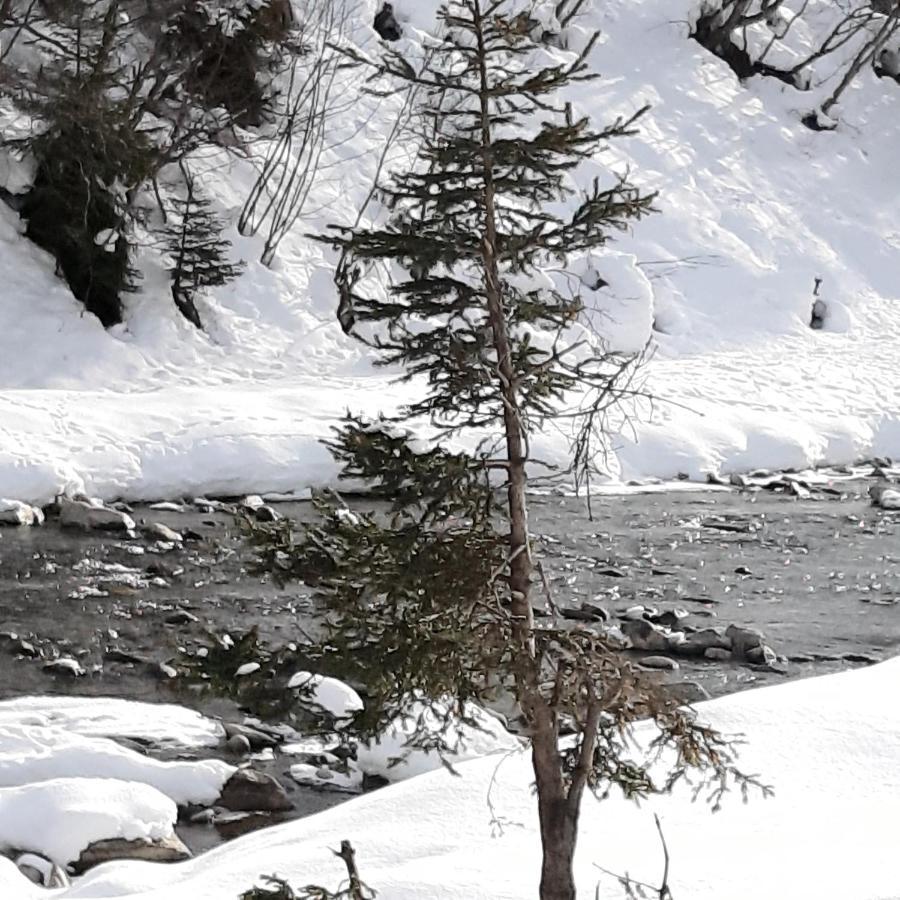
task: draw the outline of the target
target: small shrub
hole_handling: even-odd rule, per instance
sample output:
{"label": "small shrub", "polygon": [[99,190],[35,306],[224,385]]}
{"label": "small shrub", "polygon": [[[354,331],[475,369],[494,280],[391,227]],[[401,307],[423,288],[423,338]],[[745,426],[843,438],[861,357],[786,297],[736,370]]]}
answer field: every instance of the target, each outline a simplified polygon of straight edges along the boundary
{"label": "small shrub", "polygon": [[136,190],[155,164],[156,151],[145,135],[135,130],[126,106],[110,99],[101,86],[76,76],[63,75],[39,107],[44,129],[23,143],[37,163],[34,185],[24,201],[21,213],[27,224],[26,236],[55,257],[58,271],[67,281],[74,295],[107,327],[121,321],[121,295],[135,288],[138,275],[132,264],[132,247],[128,237],[136,216],[133,200]]}
{"label": "small shrub", "polygon": [[188,93],[199,98],[206,107],[226,109],[236,124],[243,126],[258,126],[267,118],[271,96],[260,76],[277,58],[276,48],[286,40],[292,20],[290,4],[277,0],[257,4],[234,2],[212,14],[208,5],[194,0],[185,0],[167,30],[170,57],[187,61],[181,87]]}
{"label": "small shrub", "polygon": [[347,869],[348,877],[346,883],[335,892],[316,885],[309,885],[295,891],[285,880],[274,876],[264,877],[265,886],[253,888],[241,894],[239,900],[374,900],[377,893],[360,880],[355,861],[355,852],[349,841],[343,840],[339,851],[334,851],[335,855],[342,859]]}
{"label": "small shrub", "polygon": [[196,293],[205,288],[223,286],[238,277],[243,268],[243,263],[234,264],[228,261],[230,242],[222,237],[224,223],[210,210],[210,201],[203,195],[190,173],[185,174],[186,193],[184,198],[174,201],[176,216],[167,226],[164,232],[164,242],[171,260],[170,272],[172,296],[179,311],[198,328],[203,328],[195,303]]}

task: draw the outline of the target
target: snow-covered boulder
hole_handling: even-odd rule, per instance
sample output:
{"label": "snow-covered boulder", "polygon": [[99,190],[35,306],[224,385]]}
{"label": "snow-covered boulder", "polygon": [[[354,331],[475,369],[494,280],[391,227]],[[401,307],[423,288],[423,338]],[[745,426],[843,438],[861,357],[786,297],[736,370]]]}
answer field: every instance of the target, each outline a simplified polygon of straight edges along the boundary
{"label": "snow-covered boulder", "polygon": [[150,785],[107,778],[60,778],[22,786],[0,788],[0,849],[36,852],[62,867],[76,862],[84,851],[96,842],[114,840],[153,842],[172,840],[177,816],[176,804]]}
{"label": "snow-covered boulder", "polygon": [[110,697],[71,697],[46,695],[21,697],[0,702],[0,725],[23,725],[53,727],[77,735],[88,737],[121,737],[153,742],[156,746],[189,749],[217,746],[226,734],[220,723],[188,708],[171,704],[146,703]]}
{"label": "snow-covered boulder", "polygon": [[291,766],[290,771],[291,778],[299,784],[323,790],[354,794],[363,793],[363,773],[356,764],[348,763],[341,769],[327,765],[316,765],[308,763],[298,763]]}
{"label": "snow-covered boulder", "polygon": [[337,721],[349,719],[357,712],[363,709],[363,701],[355,690],[340,680],[306,671],[301,671],[294,674],[288,682],[288,687],[299,690],[305,701],[314,707],[327,713]]}
{"label": "snow-covered boulder", "polygon": [[30,784],[58,779],[116,779],[149,786],[179,805],[214,803],[219,796],[225,784],[235,771],[235,767],[218,760],[184,761],[160,761],[145,756],[106,738],[81,736],[58,728],[0,723],[0,788],[24,787]]}

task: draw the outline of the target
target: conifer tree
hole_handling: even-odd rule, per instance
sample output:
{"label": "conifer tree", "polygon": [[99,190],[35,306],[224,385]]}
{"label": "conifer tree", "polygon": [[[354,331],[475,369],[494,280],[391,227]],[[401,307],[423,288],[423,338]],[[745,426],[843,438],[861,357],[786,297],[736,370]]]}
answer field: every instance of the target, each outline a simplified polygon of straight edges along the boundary
{"label": "conifer tree", "polygon": [[[382,228],[339,229],[329,239],[347,259],[340,294],[383,363],[400,367],[425,393],[394,417],[370,422],[351,415],[330,445],[347,478],[365,481],[391,504],[389,517],[352,512],[337,502],[319,501],[320,521],[298,528],[285,519],[270,525],[248,524],[260,571],[312,585],[327,612],[321,637],[299,649],[304,665],[367,685],[367,706],[351,724],[358,734],[369,737],[425,700],[433,716],[463,715],[470,701],[490,703],[511,694],[530,742],[543,850],[541,900],[574,899],[573,862],[581,801],[586,788],[600,793],[617,784],[628,797],[666,789],[692,769],[715,781],[718,798],[734,780],[746,786],[726,739],[704,726],[656,681],[629,663],[614,640],[588,628],[566,629],[556,617],[535,620],[536,552],[529,529],[526,486],[533,459],[530,439],[574,405],[588,415],[577,431],[578,465],[589,465],[593,415],[626,389],[618,382],[632,360],[603,350],[578,323],[582,302],[532,278],[546,265],[563,265],[572,255],[595,248],[651,210],[652,199],[620,178],[594,182],[585,195],[576,195],[571,173],[606,141],[632,134],[636,116],[597,130],[557,98],[566,86],[593,78],[586,65],[596,37],[576,57],[558,58],[532,44],[508,0],[459,0],[441,9],[442,40],[432,46],[419,70],[397,52],[386,55],[382,74],[422,89],[428,123],[417,166],[382,186],[392,216]],[[674,767],[662,784],[624,748],[632,722],[645,717],[658,726],[657,746],[673,747]],[[469,432],[485,437],[474,454],[411,442],[406,426],[425,421],[445,439]],[[373,263],[388,263],[398,275],[386,293],[363,291]],[[442,738],[421,719],[411,744],[441,747]]]}
{"label": "conifer tree", "polygon": [[227,261],[231,243],[222,237],[223,223],[210,209],[210,201],[204,196],[187,170],[183,169],[185,176],[185,198],[173,201],[176,216],[168,225],[164,234],[164,242],[171,260],[170,271],[172,296],[180,312],[198,328],[202,328],[202,323],[194,301],[197,292],[205,288],[224,286],[239,276],[243,268],[243,263],[234,264]]}

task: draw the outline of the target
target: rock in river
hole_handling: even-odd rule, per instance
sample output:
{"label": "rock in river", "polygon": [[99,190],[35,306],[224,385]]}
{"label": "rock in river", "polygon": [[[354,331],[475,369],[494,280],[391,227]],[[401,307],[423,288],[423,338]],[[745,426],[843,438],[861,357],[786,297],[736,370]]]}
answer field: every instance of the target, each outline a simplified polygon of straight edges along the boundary
{"label": "rock in river", "polygon": [[637,619],[624,622],[620,629],[629,640],[633,649],[655,652],[663,652],[669,649],[669,644],[665,631],[661,628],[644,619]]}
{"label": "rock in river", "polygon": [[58,499],[60,526],[74,528],[85,530],[132,531],[135,527],[135,522],[127,513],[118,511],[105,506],[98,501],[68,498],[63,496]]}
{"label": "rock in river", "polygon": [[284,788],[274,777],[248,769],[239,769],[227,781],[218,800],[218,804],[232,811],[257,811],[278,812],[292,809],[292,805]]}

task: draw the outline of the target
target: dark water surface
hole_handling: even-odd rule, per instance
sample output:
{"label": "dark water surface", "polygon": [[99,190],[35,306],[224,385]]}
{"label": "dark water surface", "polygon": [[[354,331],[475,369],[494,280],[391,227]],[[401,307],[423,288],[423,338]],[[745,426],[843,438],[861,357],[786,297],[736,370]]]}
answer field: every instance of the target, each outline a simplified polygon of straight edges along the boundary
{"label": "dark water surface", "polygon": [[[734,623],[759,627],[778,654],[799,659],[787,665],[788,675],[807,675],[848,665],[845,654],[881,659],[896,653],[900,637],[900,535],[900,515],[871,507],[865,480],[839,483],[843,498],[800,499],[770,492],[676,492],[603,496],[594,500],[592,522],[581,499],[550,496],[532,497],[532,523],[557,604],[599,603],[613,615],[635,604],[688,610],[696,627]],[[154,667],[117,658],[128,653],[155,664],[176,658],[178,647],[207,640],[207,633],[240,632],[257,623],[263,638],[282,642],[310,619],[311,605],[305,587],[279,589],[245,573],[245,553],[232,518],[224,513],[163,512],[137,507],[133,518],[196,531],[203,538],[169,552],[154,553],[150,539],[123,540],[111,534],[66,532],[54,526],[0,530],[0,631],[26,639],[42,658],[27,658],[9,638],[0,638],[0,697],[49,692],[116,695],[145,700],[172,699],[166,680]],[[736,665],[702,664],[694,670],[714,694],[786,676],[752,672]],[[44,670],[43,661],[56,655],[74,656],[89,673],[78,679]],[[280,513],[304,519],[312,514],[310,504],[278,504]],[[188,611],[197,621],[169,624],[178,611]]]}
{"label": "dark water surface", "polygon": [[[900,515],[873,508],[866,493],[871,480],[835,481],[835,493],[805,499],[768,491],[666,492],[596,497],[591,521],[582,500],[547,495],[532,498],[532,523],[555,601],[561,605],[599,604],[613,616],[636,604],[689,611],[687,622],[699,628],[736,623],[759,628],[784,662],[776,672],[736,664],[689,661],[666,678],[699,681],[711,695],[867,664],[900,653]],[[132,699],[186,703],[235,721],[241,716],[227,701],[200,700],[172,690],[173,683],[158,666],[176,660],[179,648],[209,643],[208,633],[239,633],[257,623],[262,638],[283,643],[312,618],[308,592],[302,586],[281,590],[246,573],[244,551],[232,517],[222,512],[163,512],[137,506],[133,518],[197,532],[197,539],[179,548],[157,553],[151,539],[124,540],[111,534],[63,532],[56,526],[0,530],[0,698],[49,693],[120,696]],[[293,787],[296,816],[338,803],[343,796]],[[211,828],[188,828],[182,834],[195,851],[222,840]],[[44,663],[58,656],[74,657],[87,672],[81,678],[47,669]],[[312,515],[310,504],[278,504],[278,512],[302,518]],[[284,783],[290,758],[268,766]]]}

